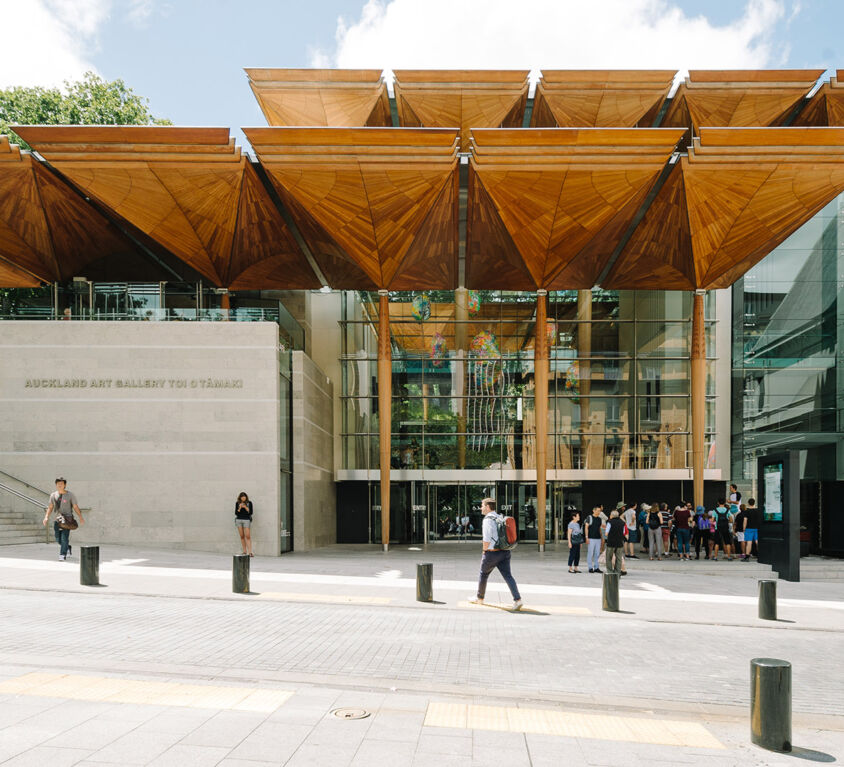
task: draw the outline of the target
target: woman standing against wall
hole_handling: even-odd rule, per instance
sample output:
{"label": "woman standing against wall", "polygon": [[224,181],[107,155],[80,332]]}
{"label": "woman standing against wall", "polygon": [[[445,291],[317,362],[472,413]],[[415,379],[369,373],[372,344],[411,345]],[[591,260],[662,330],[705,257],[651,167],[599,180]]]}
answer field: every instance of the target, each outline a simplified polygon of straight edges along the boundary
{"label": "woman standing against wall", "polygon": [[585,540],[582,526],[580,524],[580,512],[575,510],[571,522],[568,523],[567,534],[569,548],[568,569],[569,573],[579,573],[580,549]]}
{"label": "woman standing against wall", "polygon": [[253,556],[252,547],[251,530],[251,526],[253,514],[253,507],[252,503],[249,499],[247,493],[241,492],[238,497],[235,506],[235,524],[239,533],[243,554],[247,554],[251,557]]}

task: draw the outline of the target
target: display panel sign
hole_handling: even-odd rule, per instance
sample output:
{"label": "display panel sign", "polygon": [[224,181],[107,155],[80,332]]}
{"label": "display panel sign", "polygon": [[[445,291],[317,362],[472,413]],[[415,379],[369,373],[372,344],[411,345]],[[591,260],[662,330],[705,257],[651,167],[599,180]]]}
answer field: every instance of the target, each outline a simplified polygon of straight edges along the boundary
{"label": "display panel sign", "polygon": [[764,466],[763,480],[764,484],[764,503],[763,514],[765,522],[783,522],[783,479],[784,467],[782,462],[775,462]]}

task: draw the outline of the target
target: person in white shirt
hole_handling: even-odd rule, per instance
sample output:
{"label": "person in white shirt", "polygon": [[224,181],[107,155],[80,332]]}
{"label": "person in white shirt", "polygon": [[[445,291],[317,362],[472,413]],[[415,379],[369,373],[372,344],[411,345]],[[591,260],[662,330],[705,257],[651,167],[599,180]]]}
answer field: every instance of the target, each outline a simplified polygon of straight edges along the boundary
{"label": "person in white shirt", "polygon": [[480,571],[477,595],[468,601],[475,604],[483,604],[487,582],[490,575],[494,569],[498,569],[509,588],[513,599],[513,610],[521,610],[523,603],[516,582],[511,573],[510,567],[511,551],[507,549],[499,549],[498,521],[501,517],[495,511],[496,503],[495,499],[485,498],[482,502],[482,512],[484,516],[482,525],[483,541],[483,552]]}
{"label": "person in white shirt", "polygon": [[624,511],[624,503],[620,501],[618,508],[628,529],[628,538],[624,545],[625,553],[628,558],[638,558],[635,552],[635,547],[639,540],[639,533],[637,525],[637,512],[636,503],[630,503]]}

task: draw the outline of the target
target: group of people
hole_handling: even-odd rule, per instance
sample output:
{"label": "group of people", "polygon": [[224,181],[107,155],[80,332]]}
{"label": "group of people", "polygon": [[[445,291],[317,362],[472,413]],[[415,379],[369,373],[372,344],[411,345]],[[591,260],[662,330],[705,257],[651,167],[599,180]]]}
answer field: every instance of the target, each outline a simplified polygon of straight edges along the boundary
{"label": "group of people", "polygon": [[624,558],[638,559],[637,552],[648,555],[650,560],[668,558],[675,552],[681,561],[691,561],[691,549],[695,551],[694,559],[699,559],[703,548],[704,559],[718,561],[720,552],[729,560],[749,561],[754,552],[758,555],[758,536],[763,514],[752,497],[745,505],[736,486],[732,484],[729,499],[719,499],[715,509],[708,510],[700,504],[696,507],[690,502],[682,501],[672,510],[667,503],[618,503],[607,517],[602,505],[595,506],[583,520],[579,511],[575,511],[567,527],[567,537],[569,548],[568,569],[570,573],[579,573],[581,546],[587,545],[587,567],[589,573],[601,573],[599,557],[605,550],[607,571],[625,575]]}

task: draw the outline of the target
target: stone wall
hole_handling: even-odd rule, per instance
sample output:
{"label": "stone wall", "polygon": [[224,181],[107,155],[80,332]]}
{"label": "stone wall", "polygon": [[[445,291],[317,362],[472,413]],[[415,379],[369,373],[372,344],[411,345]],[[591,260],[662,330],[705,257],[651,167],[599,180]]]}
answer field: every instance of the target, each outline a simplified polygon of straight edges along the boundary
{"label": "stone wall", "polygon": [[238,492],[245,489],[256,505],[253,532],[256,555],[279,554],[279,378],[276,324],[268,323],[59,322],[2,322],[0,330],[0,468],[41,489],[52,490],[54,477],[64,475],[83,508],[92,507],[86,524],[73,534],[76,543],[96,542],[228,552],[240,549],[233,523],[233,505]]}
{"label": "stone wall", "polygon": [[334,412],[333,407],[333,387],[331,382],[317,365],[303,352],[292,352],[293,439],[293,510],[294,550],[301,551],[336,543],[336,499],[334,482],[333,441]]}

